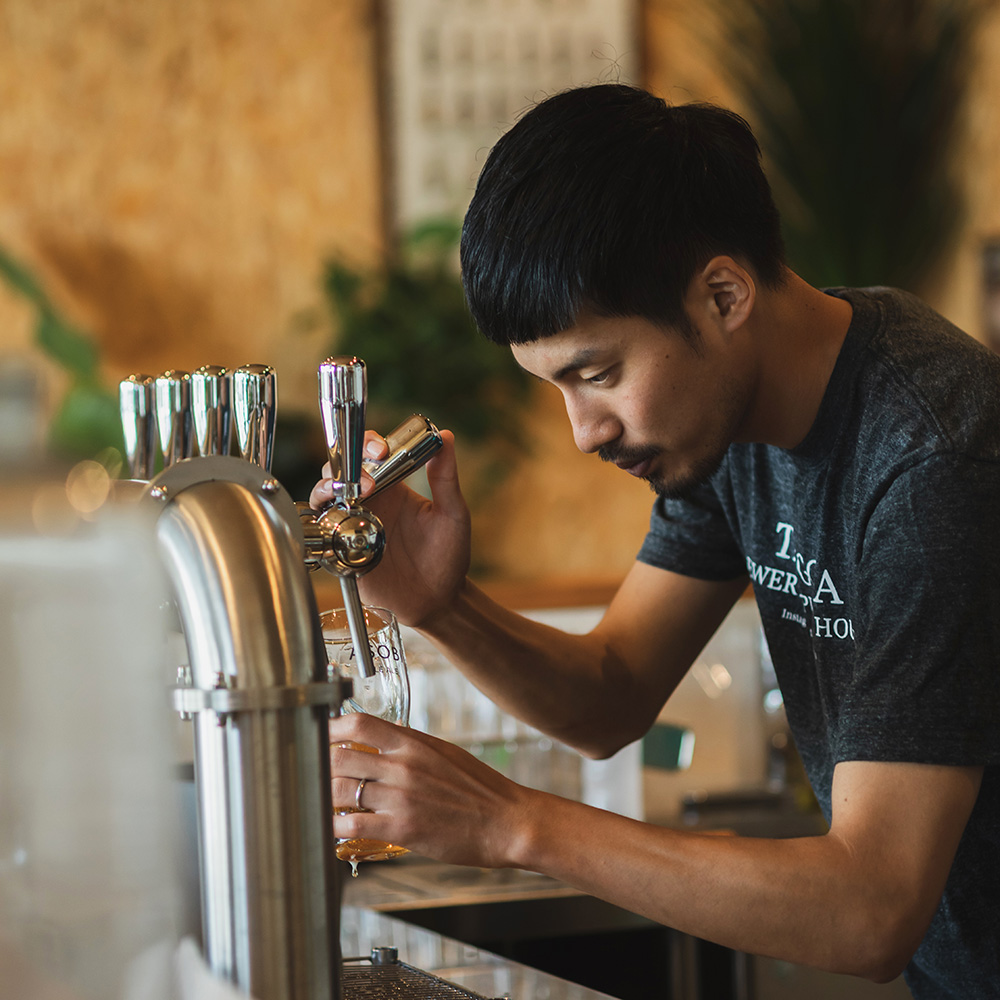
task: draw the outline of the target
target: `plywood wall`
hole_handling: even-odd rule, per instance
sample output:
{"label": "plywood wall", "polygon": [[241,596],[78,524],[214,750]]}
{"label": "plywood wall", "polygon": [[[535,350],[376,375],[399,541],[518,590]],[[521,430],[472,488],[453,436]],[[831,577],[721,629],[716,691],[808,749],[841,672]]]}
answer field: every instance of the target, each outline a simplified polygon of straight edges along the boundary
{"label": "plywood wall", "polygon": [[[130,372],[266,361],[280,366],[283,396],[291,402],[314,390],[316,339],[297,332],[296,319],[319,303],[318,274],[324,255],[345,248],[369,258],[380,253],[382,227],[372,5],[365,0],[163,0],[143,4],[127,0],[3,0],[0,17],[0,242],[35,265],[76,320],[97,335],[110,379]],[[4,350],[14,350],[26,333],[14,320],[17,304],[0,302]]]}
{"label": "plywood wall", "polygon": [[[374,0],[0,0],[0,243],[34,265],[58,300],[101,344],[106,377],[114,382],[131,371],[264,361],[279,367],[281,408],[313,411],[316,362],[329,346],[318,279],[325,256],[340,250],[371,261],[382,253],[384,229]],[[626,571],[643,536],[650,503],[647,487],[575,450],[558,395],[540,391],[536,399],[532,453],[477,515],[477,561],[503,576],[618,577]],[[975,333],[980,327],[978,256],[982,240],[1000,232],[1000,61],[987,58],[1000,47],[1000,26],[994,22],[984,31],[965,160],[973,217],[932,292],[932,304]],[[649,87],[672,100],[729,100],[715,70],[717,56],[700,46],[690,28],[699,6],[685,0],[643,0],[641,42]],[[37,366],[55,394],[59,378],[31,345],[30,317],[23,304],[0,286],[0,360],[18,356]]]}

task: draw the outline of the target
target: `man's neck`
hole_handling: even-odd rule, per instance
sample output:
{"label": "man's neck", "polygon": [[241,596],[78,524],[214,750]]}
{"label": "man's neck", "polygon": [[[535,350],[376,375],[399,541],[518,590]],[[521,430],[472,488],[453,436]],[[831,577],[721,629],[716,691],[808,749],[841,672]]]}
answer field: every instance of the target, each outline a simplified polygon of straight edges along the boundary
{"label": "man's neck", "polygon": [[824,294],[788,270],[785,283],[779,288],[759,291],[748,326],[758,345],[760,379],[754,405],[741,438],[792,449],[805,438],[815,420],[851,321],[853,309],[847,300]]}

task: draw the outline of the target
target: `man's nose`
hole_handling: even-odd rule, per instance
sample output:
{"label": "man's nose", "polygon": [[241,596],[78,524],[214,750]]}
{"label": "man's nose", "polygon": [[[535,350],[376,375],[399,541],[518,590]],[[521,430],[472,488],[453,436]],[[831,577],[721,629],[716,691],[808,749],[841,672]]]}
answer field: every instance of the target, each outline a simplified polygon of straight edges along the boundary
{"label": "man's nose", "polygon": [[620,423],[608,412],[591,407],[567,403],[567,410],[573,431],[575,444],[582,453],[594,453],[603,446],[617,439],[621,433]]}

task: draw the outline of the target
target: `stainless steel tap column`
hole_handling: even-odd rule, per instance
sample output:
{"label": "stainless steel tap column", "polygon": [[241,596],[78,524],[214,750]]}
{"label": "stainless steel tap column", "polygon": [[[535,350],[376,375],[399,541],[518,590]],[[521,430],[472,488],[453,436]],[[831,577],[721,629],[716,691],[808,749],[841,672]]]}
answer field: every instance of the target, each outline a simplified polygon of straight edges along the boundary
{"label": "stainless steel tap column", "polygon": [[284,490],[259,467],[232,457],[195,458],[166,470],[150,484],[145,502],[161,506],[156,524],[161,552],[174,588],[190,656],[191,684],[176,691],[177,708],[194,717],[204,948],[210,968],[259,1000],[341,1000],[339,953],[339,900],[331,821],[332,810],[327,718],[340,705],[340,686],[327,683],[327,662],[315,600],[303,560],[303,539],[299,515]]}
{"label": "stainless steel tap column", "polygon": [[[231,375],[232,414],[243,460],[229,456],[225,369],[207,366],[192,375],[172,370],[152,380],[137,375],[120,386],[124,430],[135,439],[146,433],[144,402],[153,382],[164,471],[144,487],[143,502],[157,510],[156,527],[162,557],[173,584],[191,664],[174,696],[179,712],[194,719],[204,948],[210,968],[259,1000],[343,1000],[340,982],[338,868],[334,854],[327,719],[341,707],[348,681],[328,680],[328,664],[308,569],[322,566],[339,575],[359,657],[374,672],[356,580],[380,560],[386,538],[381,523],[359,503],[365,400],[364,363],[355,358],[331,358],[320,367],[320,399],[336,481],[334,504],[322,513],[297,508],[270,472],[275,412],[275,372],[267,365],[245,365]],[[416,416],[390,434],[390,458],[366,467],[380,489],[420,466],[442,444],[436,427]],[[151,474],[152,461],[137,442],[132,474]],[[196,439],[201,457],[187,459]]]}

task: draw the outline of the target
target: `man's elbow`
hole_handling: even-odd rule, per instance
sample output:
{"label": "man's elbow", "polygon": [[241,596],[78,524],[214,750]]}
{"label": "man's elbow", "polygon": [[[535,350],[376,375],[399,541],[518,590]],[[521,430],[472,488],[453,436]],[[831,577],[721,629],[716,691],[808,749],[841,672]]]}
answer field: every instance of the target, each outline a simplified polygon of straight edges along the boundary
{"label": "man's elbow", "polygon": [[871,956],[866,967],[858,973],[861,977],[878,984],[886,984],[896,979],[902,974],[912,957],[913,951],[901,951],[893,949],[879,955]]}
{"label": "man's elbow", "polygon": [[898,909],[894,911],[889,908],[878,907],[865,918],[861,919],[852,938],[849,954],[842,954],[839,970],[878,983],[887,983],[899,977],[911,960],[921,941],[926,929],[926,923],[915,921],[912,909]]}
{"label": "man's elbow", "polygon": [[593,760],[607,760],[627,746],[643,736],[643,731],[636,734],[606,730],[599,731],[595,726],[586,726],[558,730],[554,728],[548,730],[546,734],[576,751],[583,757]]}
{"label": "man's elbow", "polygon": [[645,736],[648,727],[624,726],[610,726],[606,724],[580,726],[562,734],[550,733],[555,737],[588,759],[597,760],[607,760],[628,746]]}

